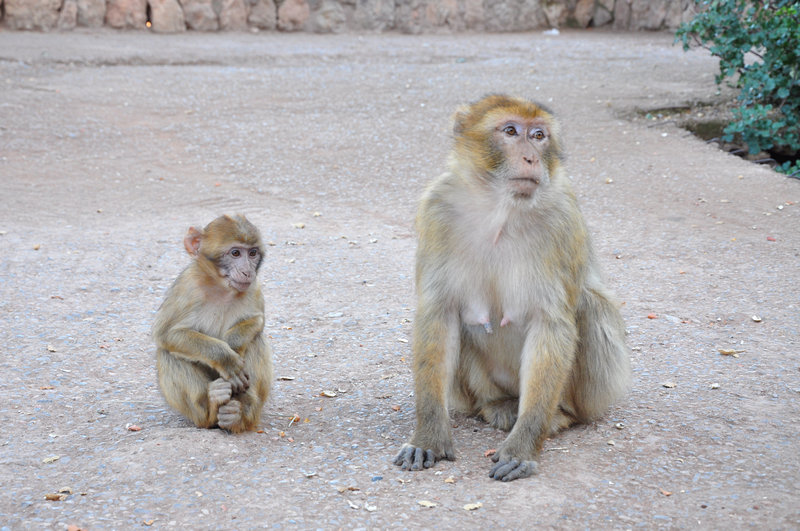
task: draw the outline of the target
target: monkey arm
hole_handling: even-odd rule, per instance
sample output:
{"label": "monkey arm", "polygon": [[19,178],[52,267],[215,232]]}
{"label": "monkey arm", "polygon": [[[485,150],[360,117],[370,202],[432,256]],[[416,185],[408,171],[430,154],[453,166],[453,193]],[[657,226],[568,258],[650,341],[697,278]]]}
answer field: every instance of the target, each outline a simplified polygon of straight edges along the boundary
{"label": "monkey arm", "polygon": [[156,340],[159,347],[173,354],[189,361],[202,363],[212,368],[218,372],[226,379],[230,379],[243,370],[243,362],[241,358],[226,342],[189,328],[173,328],[162,334],[159,334]]}
{"label": "monkey arm", "polygon": [[248,345],[263,331],[264,323],[264,317],[262,313],[243,319],[227,330],[223,336],[223,341],[229,345],[231,349],[241,354],[244,348]]}
{"label": "monkey arm", "polygon": [[414,376],[417,426],[414,435],[409,443],[405,444],[394,460],[395,464],[407,470],[419,470],[433,466],[436,461],[444,459],[451,460],[455,459],[449,416],[447,409],[447,394],[460,348],[460,327],[457,311],[444,311],[440,308],[428,309],[422,301],[415,320],[413,342],[414,360],[413,364]]}
{"label": "monkey arm", "polygon": [[523,346],[520,373],[520,391],[519,416],[513,428],[492,459],[496,463],[489,476],[499,480],[507,481],[528,476],[535,471],[536,464],[534,460],[544,441],[551,431],[552,421],[572,369],[577,345],[577,328],[574,319],[570,319],[565,311],[560,315],[546,315],[531,326]]}

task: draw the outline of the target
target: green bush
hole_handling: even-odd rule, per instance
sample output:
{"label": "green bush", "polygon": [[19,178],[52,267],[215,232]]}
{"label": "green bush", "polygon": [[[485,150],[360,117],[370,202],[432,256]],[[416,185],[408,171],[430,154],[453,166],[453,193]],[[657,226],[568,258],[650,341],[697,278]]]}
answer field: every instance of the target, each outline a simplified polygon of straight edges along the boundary
{"label": "green bush", "polygon": [[800,1],[780,0],[696,0],[701,9],[693,20],[680,26],[676,34],[676,41],[680,40],[687,51],[692,43],[706,48],[720,60],[720,73],[715,77],[718,85],[728,78],[733,86],[740,89],[738,96],[739,107],[734,110],[734,120],[724,130],[723,140],[731,142],[736,136],[746,143],[751,154],[765,150],[786,155],[793,159],[777,166],[776,170],[800,177],[800,69]]}

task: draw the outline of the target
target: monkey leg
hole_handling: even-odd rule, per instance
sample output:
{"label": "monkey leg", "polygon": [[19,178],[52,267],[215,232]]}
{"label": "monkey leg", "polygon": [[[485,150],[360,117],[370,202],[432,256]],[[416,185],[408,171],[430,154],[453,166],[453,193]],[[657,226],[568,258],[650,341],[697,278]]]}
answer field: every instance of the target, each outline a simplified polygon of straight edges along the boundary
{"label": "monkey leg", "polygon": [[210,368],[200,364],[186,361],[178,358],[167,351],[159,349],[157,356],[157,368],[160,388],[165,399],[170,406],[185,416],[197,426],[203,428],[213,427],[217,422],[217,408],[220,404],[230,398],[230,384],[228,384],[228,393],[226,399],[225,390],[218,386],[212,389],[212,382],[217,379],[218,374]]}
{"label": "monkey leg", "polygon": [[616,304],[609,297],[601,286],[597,285],[592,288],[585,288],[581,295],[577,312],[579,340],[576,358],[571,372],[569,384],[565,394],[565,409],[572,411],[578,422],[589,422],[601,416],[613,402],[622,396],[629,388],[631,376],[630,358],[625,342],[625,332],[624,323]]}
{"label": "monkey leg", "polygon": [[273,375],[272,351],[268,344],[259,335],[250,344],[242,348],[242,355],[244,359],[244,369],[249,376],[250,385],[244,390],[233,394],[229,402],[220,407],[218,423],[219,427],[235,433],[255,430],[258,426],[262,409],[270,393]]}
{"label": "monkey leg", "polygon": [[403,469],[416,471],[432,467],[439,459],[454,460],[455,456],[447,404],[447,393],[453,373],[453,368],[460,346],[459,323],[457,314],[435,316],[424,304],[420,304],[415,321],[414,334],[414,377],[417,425],[412,439],[404,445],[392,462]]}
{"label": "monkey leg", "polygon": [[495,400],[487,403],[481,406],[478,413],[482,418],[492,426],[503,431],[510,431],[513,427],[517,420],[519,404],[519,400],[515,398],[506,398]]}
{"label": "monkey leg", "polygon": [[211,382],[208,387],[209,407],[210,409],[216,408],[228,402],[231,398],[233,390],[230,382],[222,378],[218,378]]}
{"label": "monkey leg", "polygon": [[261,410],[264,402],[259,400],[255,393],[248,390],[233,396],[231,400],[219,407],[218,416],[218,426],[234,433],[240,433],[246,431],[252,431],[257,429],[259,423]]}
{"label": "monkey leg", "polygon": [[486,360],[492,357],[491,352],[486,345],[475,345],[468,336],[462,337],[460,356],[456,373],[457,383],[452,390],[451,403],[456,409],[470,415],[479,417],[495,428],[508,432],[512,429],[517,419],[519,406],[519,398],[515,394],[513,390],[501,387],[490,372],[493,362]]}
{"label": "monkey leg", "polygon": [[225,429],[234,433],[245,431],[244,423],[242,417],[242,408],[240,400],[233,399],[220,406],[217,415],[217,424],[220,428]]}
{"label": "monkey leg", "polygon": [[511,432],[492,457],[495,464],[488,475],[494,479],[508,481],[529,476],[536,470],[537,464],[534,459],[540,450],[545,438],[550,434],[553,420],[564,391],[575,354],[577,331],[570,319],[547,318],[537,325],[531,327],[522,350],[519,416]]}
{"label": "monkey leg", "polygon": [[571,426],[580,422],[575,413],[569,408],[569,404],[562,400],[558,407],[554,413],[550,425],[550,435],[554,435],[563,430]]}

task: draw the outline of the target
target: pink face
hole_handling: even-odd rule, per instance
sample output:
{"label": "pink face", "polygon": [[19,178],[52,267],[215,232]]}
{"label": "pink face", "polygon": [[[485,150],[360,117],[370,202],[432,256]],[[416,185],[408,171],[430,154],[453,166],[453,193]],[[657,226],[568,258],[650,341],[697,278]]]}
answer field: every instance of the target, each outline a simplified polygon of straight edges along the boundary
{"label": "pink face", "polygon": [[530,196],[547,175],[547,169],[543,163],[543,155],[547,150],[550,144],[550,131],[544,120],[540,118],[528,119],[512,116],[500,121],[492,133],[494,145],[504,154],[504,162],[497,174],[505,178],[511,191],[516,195],[525,196]]}
{"label": "pink face", "polygon": [[227,278],[230,287],[239,292],[243,292],[247,291],[252,283],[256,278],[257,271],[261,261],[261,250],[257,247],[250,247],[232,246],[227,251],[217,262],[221,276]]}

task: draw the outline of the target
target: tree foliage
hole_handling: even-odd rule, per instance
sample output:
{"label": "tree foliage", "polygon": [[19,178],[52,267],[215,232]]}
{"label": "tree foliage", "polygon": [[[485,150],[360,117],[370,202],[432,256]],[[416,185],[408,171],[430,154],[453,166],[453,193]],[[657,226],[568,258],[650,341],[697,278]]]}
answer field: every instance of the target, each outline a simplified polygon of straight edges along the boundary
{"label": "tree foliage", "polygon": [[738,98],[739,106],[734,111],[734,120],[724,130],[724,140],[730,142],[736,137],[746,143],[751,153],[756,153],[764,150],[791,155],[794,159],[777,166],[778,171],[800,176],[800,58],[800,0],[697,0],[700,10],[693,20],[680,26],[675,36],[687,51],[692,44],[703,46],[720,59],[720,72],[716,77],[717,85],[726,80],[739,90]]}

